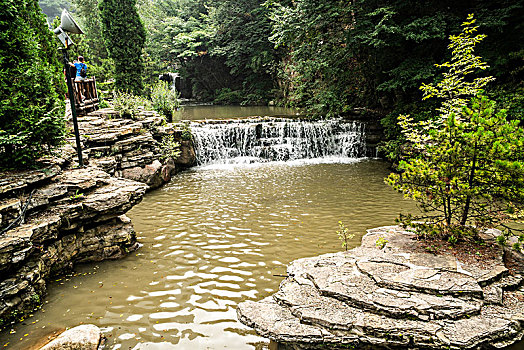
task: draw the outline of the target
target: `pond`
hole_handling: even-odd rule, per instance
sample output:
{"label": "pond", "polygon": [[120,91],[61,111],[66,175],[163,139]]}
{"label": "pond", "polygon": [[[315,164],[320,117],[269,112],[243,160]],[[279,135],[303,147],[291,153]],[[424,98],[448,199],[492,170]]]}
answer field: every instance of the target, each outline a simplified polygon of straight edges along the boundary
{"label": "pond", "polygon": [[375,160],[349,158],[338,163],[326,164],[314,160],[240,165],[207,166],[180,173],[165,187],[148,193],[142,202],[129,212],[143,247],[123,260],[77,266],[75,276],[51,283],[44,308],[14,328],[15,334],[2,334],[2,345],[9,342],[12,349],[27,349],[38,340],[55,330],[89,322],[102,327],[110,349],[266,349],[269,342],[236,320],[236,306],[240,301],[261,299],[276,291],[289,262],[295,259],[341,250],[341,243],[336,234],[339,219],[355,234],[350,246],[357,246],[365,229],[392,224],[401,210],[411,210],[415,206],[384,184],[383,179],[388,173],[388,164]]}
{"label": "pond", "polygon": [[183,105],[179,111],[174,115],[174,120],[194,120],[217,119],[221,119],[238,118],[256,116],[294,116],[298,114],[297,110],[289,108],[272,106],[239,106],[217,105]]}

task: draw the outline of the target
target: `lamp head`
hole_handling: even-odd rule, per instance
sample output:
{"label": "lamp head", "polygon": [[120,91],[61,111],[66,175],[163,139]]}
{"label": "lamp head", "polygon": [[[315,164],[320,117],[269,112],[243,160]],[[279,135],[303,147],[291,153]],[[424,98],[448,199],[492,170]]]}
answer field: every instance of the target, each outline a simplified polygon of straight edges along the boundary
{"label": "lamp head", "polygon": [[74,43],[68,35],[67,33],[84,34],[82,30],[69,13],[66,9],[63,9],[61,16],[61,22],[60,26],[52,31],[55,33],[66,48],[74,44]]}

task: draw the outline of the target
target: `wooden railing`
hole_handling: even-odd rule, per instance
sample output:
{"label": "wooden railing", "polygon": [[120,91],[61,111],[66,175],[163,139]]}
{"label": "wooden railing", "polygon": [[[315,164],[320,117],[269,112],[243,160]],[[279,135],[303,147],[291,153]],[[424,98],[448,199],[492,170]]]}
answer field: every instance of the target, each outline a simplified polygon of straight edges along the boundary
{"label": "wooden railing", "polygon": [[80,81],[73,81],[73,86],[75,99],[75,103],[77,114],[82,115],[86,114],[91,111],[98,109],[99,101],[98,95],[96,87],[96,81],[95,76],[91,78]]}

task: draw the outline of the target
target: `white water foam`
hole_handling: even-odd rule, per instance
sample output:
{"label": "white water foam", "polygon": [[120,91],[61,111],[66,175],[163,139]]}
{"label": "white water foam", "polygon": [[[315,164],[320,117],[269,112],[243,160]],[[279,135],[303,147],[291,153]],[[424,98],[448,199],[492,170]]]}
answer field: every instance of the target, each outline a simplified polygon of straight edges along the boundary
{"label": "white water foam", "polygon": [[291,165],[316,164],[321,163],[352,163],[364,157],[365,151],[364,125],[358,122],[339,119],[334,119],[315,121],[280,118],[252,118],[232,121],[211,121],[204,123],[192,123],[191,128],[193,135],[198,164],[206,168],[229,167],[233,165],[251,166],[262,163],[285,163]]}

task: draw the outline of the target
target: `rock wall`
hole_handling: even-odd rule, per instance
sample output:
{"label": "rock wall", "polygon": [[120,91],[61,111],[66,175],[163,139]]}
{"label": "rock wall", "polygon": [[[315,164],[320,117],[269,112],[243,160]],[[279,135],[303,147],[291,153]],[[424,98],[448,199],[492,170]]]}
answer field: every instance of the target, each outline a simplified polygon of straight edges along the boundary
{"label": "rock wall", "polygon": [[[195,163],[196,159],[191,140],[182,140],[182,126],[178,124],[165,124],[165,120],[155,112],[149,111],[143,111],[137,116],[136,120],[119,118],[117,112],[111,109],[102,109],[78,118],[84,158],[89,164],[100,168],[112,175],[146,183],[150,189],[156,188],[169,181],[174,173]],[[182,154],[176,159],[163,159],[160,143],[165,136],[172,135],[180,142]],[[74,144],[73,138],[69,143]]]}
{"label": "rock wall", "polygon": [[[15,322],[41,304],[49,277],[69,271],[76,263],[120,258],[139,247],[130,219],[123,215],[141,200],[146,190],[158,187],[167,182],[176,171],[195,164],[195,155],[191,140],[183,140],[184,125],[167,124],[154,112],[142,111],[137,120],[121,119],[114,110],[107,109],[94,112],[79,118],[79,124],[85,168],[78,168],[74,137],[70,138],[59,154],[46,160],[41,170],[5,173],[0,178],[0,329],[10,323]],[[162,159],[161,139],[172,134],[181,144],[181,155],[176,159]]]}
{"label": "rock wall", "polygon": [[[57,165],[51,165],[43,170],[5,174],[0,185],[0,263],[0,327],[16,320],[41,303],[41,297],[45,293],[47,280],[52,276],[69,270],[78,262],[96,261],[119,258],[138,247],[131,222],[124,214],[141,200],[147,188],[145,184],[121,178],[116,178],[97,168],[91,167],[79,169],[61,170]],[[15,228],[8,229],[10,224],[22,214],[24,222]]]}

